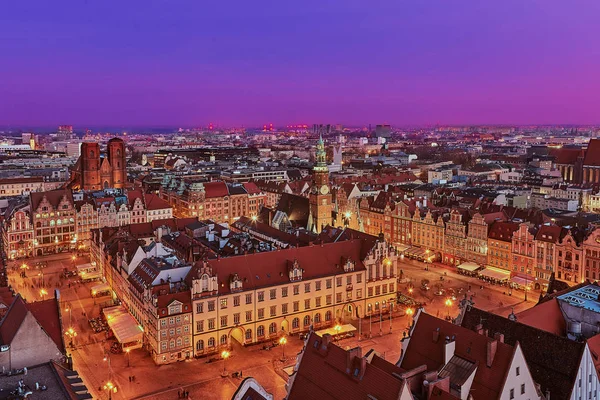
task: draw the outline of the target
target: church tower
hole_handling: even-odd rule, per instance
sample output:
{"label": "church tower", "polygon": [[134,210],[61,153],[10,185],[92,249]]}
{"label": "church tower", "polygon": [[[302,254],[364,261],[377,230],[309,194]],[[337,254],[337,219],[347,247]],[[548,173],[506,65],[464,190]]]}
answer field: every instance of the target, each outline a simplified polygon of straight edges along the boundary
{"label": "church tower", "polygon": [[126,177],[125,145],[123,140],[119,138],[113,138],[108,142],[107,149],[107,155],[111,170],[111,175],[112,187],[117,188],[123,188],[127,180]]}
{"label": "church tower", "polygon": [[97,190],[101,188],[100,177],[100,147],[98,143],[88,142],[81,143],[81,187],[85,190]]}
{"label": "church tower", "polygon": [[316,162],[313,168],[313,179],[309,194],[310,217],[309,228],[315,232],[320,233],[324,227],[332,223],[332,197],[329,186],[329,171],[327,165],[325,148],[323,140],[321,135],[317,144],[316,155]]}

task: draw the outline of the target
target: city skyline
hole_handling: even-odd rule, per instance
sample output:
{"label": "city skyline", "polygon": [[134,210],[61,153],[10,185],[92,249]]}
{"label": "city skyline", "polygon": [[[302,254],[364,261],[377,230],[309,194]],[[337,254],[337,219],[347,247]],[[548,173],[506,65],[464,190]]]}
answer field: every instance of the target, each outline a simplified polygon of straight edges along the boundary
{"label": "city skyline", "polygon": [[359,2],[303,4],[303,9],[277,3],[212,5],[154,2],[119,4],[115,3],[91,4],[73,3],[67,8],[39,2],[9,4],[0,17],[0,49],[9,61],[0,65],[0,88],[5,95],[0,98],[0,126],[49,126],[67,123],[79,126],[204,126],[210,123],[225,126],[285,125],[315,121],[356,126],[380,123],[399,125],[585,125],[599,123],[596,111],[600,103],[600,83],[594,77],[600,63],[600,52],[593,38],[600,36],[600,29],[594,22],[600,11],[600,4],[589,1],[569,5],[556,1],[526,3],[514,1],[495,4],[464,2],[458,5],[441,2],[422,4],[386,2],[367,6]]}

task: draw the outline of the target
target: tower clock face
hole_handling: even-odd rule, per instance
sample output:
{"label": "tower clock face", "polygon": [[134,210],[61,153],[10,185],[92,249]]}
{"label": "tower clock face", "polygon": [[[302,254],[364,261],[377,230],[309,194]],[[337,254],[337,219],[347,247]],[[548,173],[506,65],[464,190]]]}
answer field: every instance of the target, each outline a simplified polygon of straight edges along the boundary
{"label": "tower clock face", "polygon": [[326,195],[329,193],[329,189],[328,186],[324,185],[320,187],[320,192],[322,195]]}

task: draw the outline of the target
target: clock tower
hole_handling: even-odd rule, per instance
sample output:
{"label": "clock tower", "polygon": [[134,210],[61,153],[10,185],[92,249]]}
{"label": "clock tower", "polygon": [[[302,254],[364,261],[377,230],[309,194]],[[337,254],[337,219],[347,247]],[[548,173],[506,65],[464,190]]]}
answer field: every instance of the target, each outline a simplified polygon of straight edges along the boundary
{"label": "clock tower", "polygon": [[332,223],[332,197],[329,186],[329,173],[326,161],[326,155],[324,143],[321,136],[317,144],[316,155],[316,162],[313,168],[313,181],[309,193],[310,216],[309,225],[309,229],[317,233],[321,232],[322,228]]}

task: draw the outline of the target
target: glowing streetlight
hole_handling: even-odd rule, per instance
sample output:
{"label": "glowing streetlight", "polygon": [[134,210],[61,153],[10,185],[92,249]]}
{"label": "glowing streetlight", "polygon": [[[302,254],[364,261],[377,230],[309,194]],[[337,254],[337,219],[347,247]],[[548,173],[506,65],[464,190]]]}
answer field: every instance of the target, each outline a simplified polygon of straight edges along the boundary
{"label": "glowing streetlight", "polygon": [[70,339],[70,345],[73,346],[74,346],[74,339],[77,335],[77,333],[71,326],[65,333]]}
{"label": "glowing streetlight", "polygon": [[449,298],[445,301],[445,305],[449,308],[447,309],[448,313],[448,319],[450,316],[450,308],[452,305],[453,304],[451,299]]}
{"label": "glowing streetlight", "polygon": [[126,350],[127,363],[127,367],[130,367],[130,350],[128,347]]}
{"label": "glowing streetlight", "polygon": [[284,336],[279,339],[279,343],[282,347],[282,361],[286,360],[285,359],[285,345],[287,342],[287,340],[285,336]]}
{"label": "glowing streetlight", "polygon": [[344,214],[346,219],[349,219],[351,217],[352,213],[349,211],[348,211]]}
{"label": "glowing streetlight", "polygon": [[42,288],[40,291],[40,295],[42,298],[42,300],[44,300],[44,296],[48,294],[48,292],[44,289]]}
{"label": "glowing streetlight", "polygon": [[113,392],[116,393],[117,391],[117,387],[113,383],[109,381],[103,387],[103,389],[107,391],[109,395],[109,400],[113,399],[112,398],[112,394]]}
{"label": "glowing streetlight", "polygon": [[221,352],[221,356],[224,362],[223,365],[223,369],[222,376],[225,377],[227,376],[226,369],[226,361],[228,357],[229,359],[230,353],[230,352],[226,350],[225,350]]}
{"label": "glowing streetlight", "polygon": [[256,222],[258,218],[257,215],[252,215],[251,218],[252,221],[255,222]]}
{"label": "glowing streetlight", "polygon": [[341,329],[341,325],[338,324],[334,326],[334,330],[336,333],[336,335],[340,333]]}
{"label": "glowing streetlight", "polygon": [[408,289],[409,294],[412,294],[413,293],[413,289],[414,288],[410,287]]}

